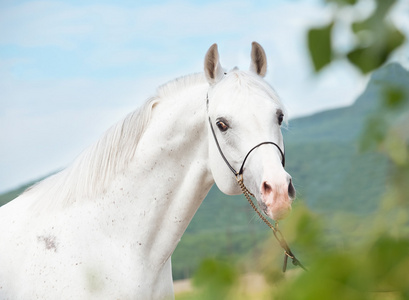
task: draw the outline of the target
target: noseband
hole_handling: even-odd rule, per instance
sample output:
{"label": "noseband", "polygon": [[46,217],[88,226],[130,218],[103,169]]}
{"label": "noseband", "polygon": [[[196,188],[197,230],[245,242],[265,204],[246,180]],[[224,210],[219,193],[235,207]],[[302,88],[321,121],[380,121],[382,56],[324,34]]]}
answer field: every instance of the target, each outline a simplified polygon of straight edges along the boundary
{"label": "noseband", "polygon": [[[283,272],[285,272],[287,267],[287,261],[289,257],[292,261],[293,265],[298,266],[305,270],[307,270],[295,256],[292,252],[284,238],[283,234],[281,232],[278,228],[278,221],[275,222],[275,226],[270,223],[259,211],[252,200],[251,200],[250,196],[255,197],[247,188],[244,184],[243,179],[244,165],[251,152],[262,145],[271,144],[277,147],[281,155],[281,162],[283,167],[285,167],[285,152],[275,143],[270,141],[262,142],[250,149],[246,155],[238,172],[234,169],[225,156],[221,148],[217,138],[211,121],[210,116],[208,116],[209,125],[217,147],[220,154],[223,159],[236,178],[237,181],[241,189],[243,194],[246,198],[252,207],[259,216],[273,231],[275,237],[284,251],[284,257]],[[206,98],[207,111],[208,111],[209,99],[207,93]]]}
{"label": "noseband", "polygon": [[221,156],[229,168],[235,176],[237,178],[241,177],[243,173],[244,170],[244,166],[247,159],[251,152],[260,146],[267,144],[271,144],[277,147],[281,155],[281,162],[284,168],[285,164],[285,154],[277,144],[269,141],[260,143],[255,146],[250,150],[248,151],[238,172],[234,169],[228,161],[223,152],[218,141],[214,130],[212,124],[210,117],[209,118],[209,122],[211,130],[212,133],[217,147]]}

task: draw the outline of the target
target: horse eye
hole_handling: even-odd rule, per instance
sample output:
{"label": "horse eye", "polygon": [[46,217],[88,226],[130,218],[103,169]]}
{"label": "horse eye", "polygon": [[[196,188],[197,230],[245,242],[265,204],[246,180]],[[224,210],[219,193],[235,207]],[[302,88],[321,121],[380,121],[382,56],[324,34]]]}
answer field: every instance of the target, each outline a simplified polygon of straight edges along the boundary
{"label": "horse eye", "polygon": [[216,122],[216,124],[220,131],[225,132],[229,127],[226,123],[220,120]]}
{"label": "horse eye", "polygon": [[282,114],[278,115],[278,121],[279,125],[281,125],[283,121],[284,116],[285,115]]}

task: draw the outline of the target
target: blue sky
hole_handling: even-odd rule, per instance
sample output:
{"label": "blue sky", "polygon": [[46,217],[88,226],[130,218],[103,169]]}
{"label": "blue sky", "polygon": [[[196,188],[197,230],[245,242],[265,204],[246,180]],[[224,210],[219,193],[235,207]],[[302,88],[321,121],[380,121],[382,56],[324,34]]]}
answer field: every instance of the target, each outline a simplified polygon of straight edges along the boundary
{"label": "blue sky", "polygon": [[[316,111],[350,104],[363,89],[366,79],[354,69],[342,62],[335,63],[318,75],[314,76],[305,45],[305,34],[308,27],[323,25],[332,15],[333,11],[319,0],[235,1],[231,0],[213,1],[206,0],[146,1],[22,1],[0,0],[0,149],[0,193],[21,184],[67,166],[81,151],[100,137],[107,128],[143,103],[147,97],[154,95],[156,87],[176,77],[202,71],[203,58],[209,46],[218,42],[223,67],[248,69],[251,41],[257,41],[265,48],[268,58],[268,72],[266,78],[277,90],[292,117],[310,114]],[[401,1],[393,14],[395,24],[409,34],[409,2]],[[350,34],[341,31],[334,43],[340,48],[348,48],[351,44]],[[341,18],[346,22],[351,21],[349,16],[371,10],[371,0]],[[408,46],[395,55],[395,60],[407,62]]]}

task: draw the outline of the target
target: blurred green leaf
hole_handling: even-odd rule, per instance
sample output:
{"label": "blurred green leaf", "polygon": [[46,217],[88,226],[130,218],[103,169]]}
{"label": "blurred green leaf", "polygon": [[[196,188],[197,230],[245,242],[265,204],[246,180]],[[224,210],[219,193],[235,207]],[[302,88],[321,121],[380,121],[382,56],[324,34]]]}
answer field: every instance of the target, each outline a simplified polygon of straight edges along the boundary
{"label": "blurred green leaf", "polygon": [[383,19],[386,17],[390,10],[396,2],[396,0],[376,0],[376,9],[374,13],[374,16],[379,19]]}
{"label": "blurred green leaf", "polygon": [[[386,62],[394,50],[403,44],[405,40],[405,36],[394,25],[389,22],[388,16],[396,0],[376,0],[376,4],[375,9],[369,17],[362,21],[354,22],[351,26],[357,42],[353,49],[347,53],[337,53],[337,55],[341,54],[342,57],[346,57],[350,63],[357,67],[362,73],[366,74],[376,69]],[[330,63],[336,52],[332,47],[331,41],[333,22],[326,26],[318,28],[311,28],[308,32],[308,48],[316,73],[324,67]],[[326,3],[336,3],[339,7],[336,11],[341,11],[343,6],[350,5],[354,5],[359,1],[355,0],[327,0]],[[338,20],[335,16],[334,20]]]}
{"label": "blurred green leaf", "polygon": [[347,5],[355,5],[357,2],[357,0],[326,0],[327,3],[335,3],[342,6]]}
{"label": "blurred green leaf", "polygon": [[377,68],[382,65],[382,63],[386,60],[385,56],[381,57],[377,52],[377,49],[373,46],[363,48],[357,48],[348,53],[347,57],[350,62],[361,70],[361,72],[365,74]]}
{"label": "blurred green leaf", "polygon": [[388,86],[384,88],[384,103],[388,109],[398,109],[404,104],[405,100],[405,94],[404,90],[398,87]]}
{"label": "blurred green leaf", "polygon": [[220,261],[213,259],[207,259],[202,262],[193,279],[193,285],[198,288],[200,292],[197,299],[226,299],[230,291],[237,283],[239,278],[239,274],[236,268],[232,265],[225,262]]}
{"label": "blurred green leaf", "polygon": [[305,208],[302,208],[301,213],[297,212],[293,217],[291,221],[294,223],[295,229],[295,241],[299,248],[303,249],[303,252],[306,251],[312,254],[316,254],[317,252],[321,251],[322,241],[321,237],[324,234],[320,220],[318,217]]}
{"label": "blurred green leaf", "polygon": [[349,5],[355,5],[357,2],[357,0],[343,0],[345,1],[341,1]]}
{"label": "blurred green leaf", "polygon": [[356,257],[348,254],[349,253],[333,252],[331,253],[324,253],[315,259],[313,264],[310,268],[308,272],[301,273],[299,277],[288,286],[280,291],[279,297],[274,298],[287,300],[300,299],[306,300],[313,299],[355,299],[359,300],[368,299],[366,295],[367,282],[367,276],[360,272],[362,264]]}
{"label": "blurred green leaf", "polygon": [[387,138],[386,138],[384,143],[385,145],[385,149],[393,163],[397,165],[404,165],[408,160],[408,152],[407,145],[404,140],[403,140],[398,136],[396,134],[390,133]]}
{"label": "blurred green leaf", "polygon": [[365,126],[359,142],[361,151],[376,150],[379,146],[384,140],[387,133],[387,124],[385,120],[382,116],[377,114],[368,118],[365,124]]}
{"label": "blurred green leaf", "polygon": [[385,19],[393,5],[395,4],[396,0],[376,0],[376,8],[370,16],[364,20],[359,22],[354,22],[352,25],[352,29],[354,33],[358,33],[361,31],[371,31],[375,36],[379,34],[379,30],[386,26]]}
{"label": "blurred green leaf", "polygon": [[317,72],[331,62],[332,56],[331,31],[332,33],[333,22],[328,25],[323,27],[310,29],[308,33],[308,46],[315,70]]}
{"label": "blurred green leaf", "polygon": [[361,72],[365,74],[372,71],[376,69],[386,62],[391,53],[398,47],[403,44],[404,40],[404,36],[401,32],[394,28],[389,28],[384,34],[380,34],[376,35],[376,39],[368,46],[363,47],[359,46],[348,53],[347,57],[349,61],[361,70]]}
{"label": "blurred green leaf", "polygon": [[358,67],[363,73],[367,73],[375,68],[380,64],[376,55],[373,55],[373,50],[372,52],[370,48],[357,48],[347,54],[347,57],[350,62],[354,65]]}
{"label": "blurred green leaf", "polygon": [[352,29],[358,39],[357,38],[358,43],[354,49],[347,54],[348,60],[365,74],[376,69],[386,62],[391,53],[404,42],[405,38],[403,34],[391,24],[387,20],[387,16],[391,8],[395,4],[396,0],[377,0],[377,5],[375,11],[367,19],[352,24]]}
{"label": "blurred green leaf", "polygon": [[374,244],[372,248],[369,250],[368,255],[371,272],[374,284],[373,289],[378,291],[387,290],[406,292],[409,290],[409,278],[405,274],[409,267],[409,241],[406,239],[396,239],[389,236],[381,236]]}

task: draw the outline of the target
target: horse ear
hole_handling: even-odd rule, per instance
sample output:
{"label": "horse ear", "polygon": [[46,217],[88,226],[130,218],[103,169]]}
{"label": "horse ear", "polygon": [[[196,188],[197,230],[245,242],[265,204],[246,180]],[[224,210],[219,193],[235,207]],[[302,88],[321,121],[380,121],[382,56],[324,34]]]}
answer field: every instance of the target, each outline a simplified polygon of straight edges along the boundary
{"label": "horse ear", "polygon": [[265,52],[261,45],[256,42],[253,42],[252,45],[251,57],[251,61],[250,70],[254,72],[263,77],[265,76],[267,69],[267,61]]}
{"label": "horse ear", "polygon": [[219,60],[219,56],[217,44],[213,44],[209,49],[206,54],[204,62],[204,69],[207,80],[211,85],[216,84],[223,76],[224,72]]}

